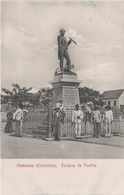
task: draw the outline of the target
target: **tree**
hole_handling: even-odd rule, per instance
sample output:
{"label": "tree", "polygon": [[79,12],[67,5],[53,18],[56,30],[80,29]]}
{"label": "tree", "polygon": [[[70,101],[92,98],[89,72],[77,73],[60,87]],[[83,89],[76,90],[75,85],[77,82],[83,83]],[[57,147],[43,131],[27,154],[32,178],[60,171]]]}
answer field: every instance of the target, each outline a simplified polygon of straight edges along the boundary
{"label": "tree", "polygon": [[39,90],[40,96],[40,102],[45,105],[47,105],[48,104],[50,99],[52,98],[53,94],[53,89],[48,87],[44,87],[46,88],[42,88]]}
{"label": "tree", "polygon": [[48,105],[50,98],[51,100],[52,94],[53,89],[52,89],[48,87],[43,87],[45,88],[40,88],[38,92],[34,94],[30,95],[29,96],[29,100],[28,101],[32,104],[37,106],[41,104],[42,106],[44,103],[45,106]]}
{"label": "tree", "polygon": [[84,88],[80,87],[79,90],[80,103],[82,104],[83,103],[90,102],[91,101],[94,105],[98,105],[103,106],[104,104],[104,102],[100,100],[100,92],[96,90],[95,90],[85,87]]}
{"label": "tree", "polygon": [[23,102],[27,101],[28,97],[27,92],[31,90],[32,88],[33,87],[28,88],[24,87],[20,87],[20,85],[18,84],[12,83],[12,85],[13,89],[11,90],[3,88],[2,87],[2,91],[3,91],[8,95],[10,100],[14,103],[17,104],[19,102],[23,103]]}
{"label": "tree", "polygon": [[39,92],[36,93],[29,96],[29,102],[34,105],[39,105],[40,103],[40,97],[41,99],[40,94]]}

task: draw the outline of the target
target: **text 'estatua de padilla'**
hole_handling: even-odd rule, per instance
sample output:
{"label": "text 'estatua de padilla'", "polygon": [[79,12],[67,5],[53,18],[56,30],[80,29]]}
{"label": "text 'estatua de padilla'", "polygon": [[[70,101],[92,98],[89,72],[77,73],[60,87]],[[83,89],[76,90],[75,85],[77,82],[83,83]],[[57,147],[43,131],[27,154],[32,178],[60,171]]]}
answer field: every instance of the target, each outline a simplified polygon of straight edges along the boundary
{"label": "text 'estatua de padilla'", "polygon": [[44,164],[46,163],[43,163],[29,164],[21,163],[17,163],[16,167],[19,168],[96,168],[97,166],[97,164],[93,163],[76,163],[78,164],[70,163],[59,163],[61,164],[48,163]]}

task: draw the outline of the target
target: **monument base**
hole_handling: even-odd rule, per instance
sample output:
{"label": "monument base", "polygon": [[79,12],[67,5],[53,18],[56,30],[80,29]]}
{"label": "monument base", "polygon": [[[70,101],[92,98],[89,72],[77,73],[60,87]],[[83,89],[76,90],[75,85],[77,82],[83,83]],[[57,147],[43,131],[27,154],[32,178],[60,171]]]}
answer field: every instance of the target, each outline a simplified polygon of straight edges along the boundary
{"label": "monument base", "polygon": [[[78,81],[77,74],[75,73],[69,73],[65,72],[63,73],[55,74],[54,76],[54,80],[49,83],[52,84],[53,90],[53,99],[51,103],[50,101],[49,107],[51,112],[49,112],[49,118],[52,118],[52,106],[55,106],[60,100],[61,99],[63,100],[63,104],[65,108],[66,115],[65,117],[64,124],[61,124],[61,137],[67,138],[72,137],[73,137],[74,133],[73,131],[73,127],[71,123],[72,119],[72,112],[74,109],[76,104],[79,104],[80,106],[80,101],[78,88],[80,84],[83,81],[79,80]],[[48,134],[50,138],[52,136],[52,132],[50,128],[48,129],[50,129]],[[51,120],[49,122],[51,125]]]}
{"label": "monument base", "polygon": [[62,73],[54,76],[54,80],[50,82],[52,84],[53,90],[53,103],[54,105],[59,102],[60,99],[63,99],[63,102],[64,106],[70,108],[68,107],[73,107],[77,104],[80,104],[80,101],[78,88],[80,84],[83,81],[79,80],[78,81],[77,75],[76,73],[72,74],[66,73]]}

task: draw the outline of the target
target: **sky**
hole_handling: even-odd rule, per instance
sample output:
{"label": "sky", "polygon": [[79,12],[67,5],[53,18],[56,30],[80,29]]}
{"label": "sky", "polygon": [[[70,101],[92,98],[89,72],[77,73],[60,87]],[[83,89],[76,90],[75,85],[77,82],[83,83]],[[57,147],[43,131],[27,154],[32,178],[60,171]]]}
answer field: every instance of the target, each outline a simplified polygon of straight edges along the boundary
{"label": "sky", "polygon": [[83,80],[80,86],[83,87],[85,86],[102,92],[106,90],[120,89],[124,88],[124,11],[124,1],[45,1],[3,1],[1,7],[2,11],[1,18],[1,37],[2,41],[1,48],[1,54],[2,58],[1,63],[1,70],[2,74],[1,78],[2,82],[2,87],[11,89],[12,83],[17,83],[21,86],[29,87],[33,87],[33,90],[36,91],[41,88],[50,86],[49,81],[53,80],[55,70],[59,67],[59,62],[57,54],[57,37],[61,28],[66,30],[65,38],[72,37],[77,43],[77,45],[71,44],[68,49],[72,64],[74,64],[78,79]]}

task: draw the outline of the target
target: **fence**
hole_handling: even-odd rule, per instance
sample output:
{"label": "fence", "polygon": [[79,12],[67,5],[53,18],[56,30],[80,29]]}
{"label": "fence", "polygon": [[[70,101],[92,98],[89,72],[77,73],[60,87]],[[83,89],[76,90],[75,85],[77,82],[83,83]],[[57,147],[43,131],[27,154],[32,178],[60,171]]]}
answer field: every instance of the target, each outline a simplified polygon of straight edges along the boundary
{"label": "fence", "polygon": [[23,131],[25,134],[32,135],[32,133],[35,137],[37,134],[43,136],[41,137],[46,137],[47,135],[48,130],[49,126],[48,119],[48,108],[42,108],[38,107],[40,108],[28,108],[28,114],[24,116],[23,123]]}
{"label": "fence", "polygon": [[[71,123],[72,119],[72,113],[74,109],[74,107],[71,108],[65,107],[65,111],[66,113],[64,125],[62,123],[61,128],[61,136],[64,137],[73,137],[74,135],[74,127]],[[124,135],[124,120],[114,119],[112,123],[112,134],[115,135]],[[84,135],[93,135],[94,130],[94,126],[93,123],[89,122],[84,119],[82,119],[81,128],[81,133],[82,137]],[[105,128],[103,120],[101,123],[101,134],[104,135],[105,133]]]}
{"label": "fence", "polygon": [[[34,109],[30,109],[29,108],[28,113],[25,117],[23,123],[23,130],[25,134],[34,135],[40,134],[45,137],[47,136],[49,137],[52,135],[51,130],[51,121],[52,115],[51,118],[49,112],[48,108],[43,108],[45,109],[40,108],[36,108]],[[74,133],[74,127],[71,123],[72,119],[72,113],[74,109],[73,107],[71,108],[66,107],[65,110],[66,115],[64,124],[61,125],[61,136],[64,137],[73,137]],[[115,119],[112,124],[112,133],[115,135],[124,135],[124,120],[121,120]],[[82,131],[82,135],[92,135],[93,133],[93,124],[84,120],[82,120],[81,127]],[[101,133],[104,134],[105,134],[105,130],[103,121],[102,120],[101,127]],[[53,111],[52,109],[52,113],[53,115]]]}
{"label": "fence", "polygon": [[[43,108],[39,106],[40,107],[30,107],[25,109],[28,109],[28,113],[29,114],[25,115],[23,123],[23,130],[24,134],[32,135],[33,134],[34,136],[39,134],[43,137],[49,137],[52,135],[51,130],[51,120],[53,112],[52,108],[46,107]],[[70,108],[71,107],[65,107],[66,116],[65,117],[65,123],[61,125],[61,136],[64,137],[73,137],[74,133],[74,127],[71,123],[72,119],[72,113],[74,109],[74,107]],[[124,135],[124,119],[114,119],[114,120],[112,124],[112,133],[115,135]],[[82,135],[92,135],[93,133],[93,124],[84,120],[82,120],[81,128],[82,130]],[[105,132],[104,124],[102,121],[101,126],[101,132],[104,136]]]}
{"label": "fence", "polygon": [[112,132],[115,136],[116,135],[124,136],[124,119],[122,120],[117,120],[117,119],[113,121],[112,126]]}

